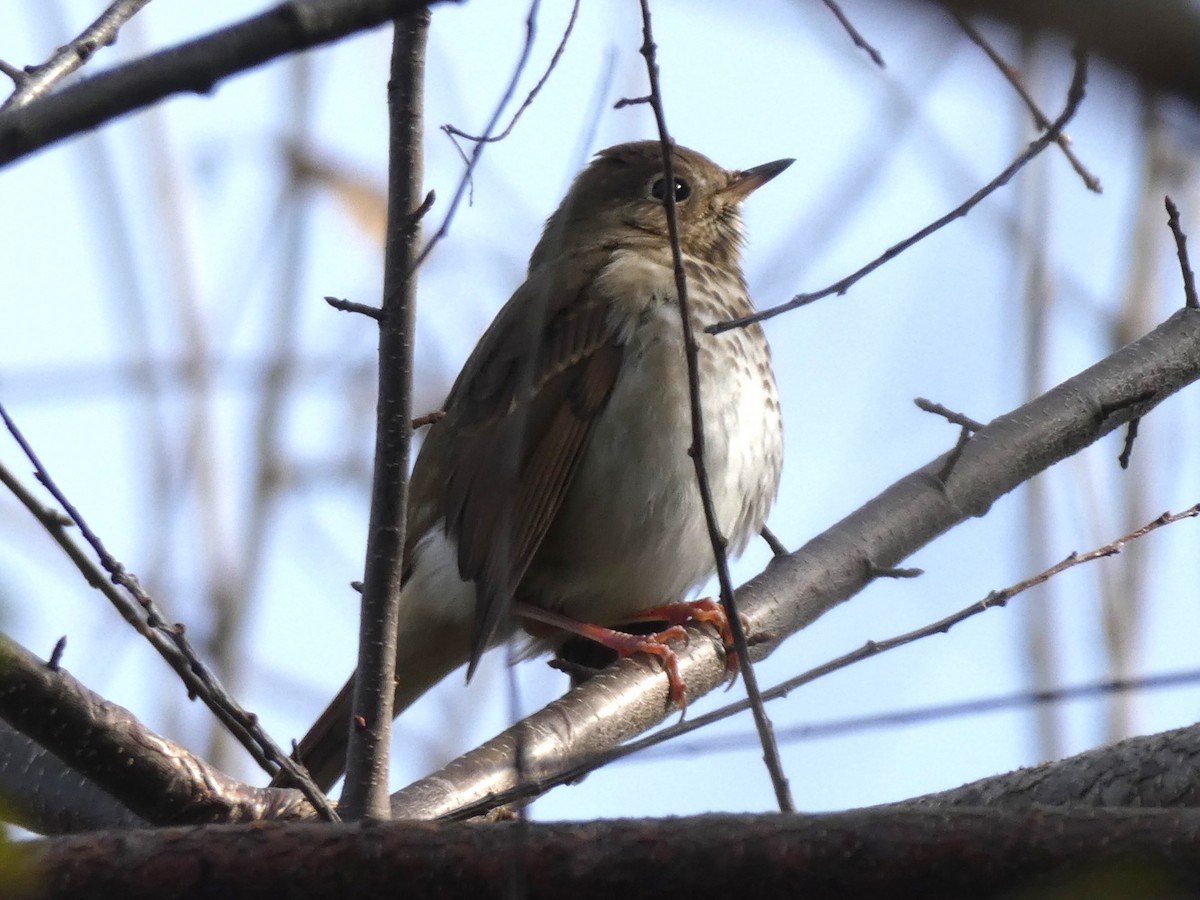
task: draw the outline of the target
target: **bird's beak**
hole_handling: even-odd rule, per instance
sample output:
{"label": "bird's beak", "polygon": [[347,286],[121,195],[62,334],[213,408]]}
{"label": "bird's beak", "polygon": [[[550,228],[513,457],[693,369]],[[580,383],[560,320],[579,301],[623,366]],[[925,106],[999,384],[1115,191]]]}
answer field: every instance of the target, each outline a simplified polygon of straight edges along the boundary
{"label": "bird's beak", "polygon": [[790,166],[796,160],[792,159],[781,159],[745,170],[734,172],[729,185],[723,192],[731,195],[739,200],[743,199],[751,193],[774,178]]}

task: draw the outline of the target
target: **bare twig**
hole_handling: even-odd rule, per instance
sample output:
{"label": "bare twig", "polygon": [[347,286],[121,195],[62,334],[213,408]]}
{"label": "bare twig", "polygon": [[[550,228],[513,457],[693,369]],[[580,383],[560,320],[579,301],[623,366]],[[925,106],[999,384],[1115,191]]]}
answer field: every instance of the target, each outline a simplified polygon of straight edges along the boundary
{"label": "bare twig", "polygon": [[835,17],[856,46],[866,52],[874,64],[881,68],[886,68],[885,62],[879,51],[866,40],[849,19],[835,0],[822,0],[826,6]]}
{"label": "bare twig", "polygon": [[1194,275],[1190,266],[1186,243],[1187,237],[1180,224],[1178,208],[1168,195],[1164,200],[1165,206],[1168,213],[1168,223],[1175,240],[1185,291],[1185,305],[1189,308],[1200,308],[1200,299],[1198,299]]}
{"label": "bare twig", "polygon": [[515,93],[516,87],[528,63],[536,34],[536,22],[541,0],[532,0],[526,19],[526,36],[519,56],[506,88],[495,108],[481,136],[474,139],[474,146],[469,156],[464,155],[467,164],[441,223],[414,261],[413,269],[420,267],[438,243],[448,234],[451,223],[469,187],[484,148],[489,142],[503,112]]}
{"label": "bare twig", "polygon": [[918,396],[913,402],[921,410],[944,418],[951,423],[966,429],[971,432],[980,431],[985,425],[961,413],[953,411],[942,405]]}
{"label": "bare twig", "polygon": [[[886,728],[907,726],[1013,709],[1135,692],[1200,685],[1200,669],[1139,677],[1103,679],[1076,686],[1014,692],[1010,694],[846,718],[779,729],[776,734],[781,744],[842,736]],[[702,744],[674,741],[647,751],[641,758],[647,760],[694,756],[701,753],[714,753],[750,747],[757,743],[757,734],[745,733],[706,736]]]}
{"label": "bare twig", "polygon": [[150,0],[114,0],[104,12],[75,39],[60,47],[50,59],[39,65],[26,67],[19,79],[15,76],[16,88],[11,96],[0,107],[0,111],[19,108],[46,94],[60,81],[83,66],[97,50],[115,42],[120,28],[134,16]]}
{"label": "bare twig", "polygon": [[1077,47],[1073,50],[1075,69],[1064,110],[1046,132],[1034,141],[999,174],[990,182],[953,210],[892,247],[854,273],[816,292],[798,294],[787,302],[761,310],[750,315],[708,326],[707,331],[714,334],[768,319],[831,295],[841,295],[865,276],[953,221],[966,215],[988,196],[1009,182],[1016,173],[1053,142],[1076,112],[1084,96],[1087,70],[1087,58],[1084,49]]}
{"label": "bare twig", "polygon": [[0,480],[39,521],[54,540],[63,548],[89,584],[103,593],[126,621],[145,637],[180,677],[188,689],[189,695],[199,697],[267,772],[278,766],[286,770],[311,804],[325,819],[336,820],[337,816],[328,800],[310,779],[264,731],[253,714],[241,707],[202,660],[188,641],[181,624],[168,624],[157,604],[141,587],[136,578],[113,557],[52,479],[1,404],[0,417],[34,467],[36,476],[65,511],[100,560],[103,571],[66,534],[59,514],[45,507],[4,467],[0,465]]}
{"label": "bare twig", "polygon": [[377,307],[332,296],[324,296],[325,301],[333,308],[340,311],[362,314],[377,321],[382,321],[383,311]]}
{"label": "bare twig", "polygon": [[[1002,57],[978,29],[959,11],[951,10],[951,14],[967,37],[983,51],[1013,88],[1031,113],[1036,127],[1042,131],[1052,126],[1050,121],[1024,86],[1018,70]],[[1102,187],[1098,178],[1079,160],[1072,147],[1070,138],[1064,133],[1060,132],[1055,141],[1072,167],[1080,177],[1087,188],[1095,193],[1102,193]]]}
{"label": "bare twig", "polygon": [[532,104],[557,66],[575,25],[579,10],[580,0],[574,0],[569,19],[562,36],[543,74],[516,111],[503,131],[496,135],[471,135],[450,124],[442,125],[442,131],[451,136],[457,136],[473,142],[497,142],[503,140],[510,134],[520,117]]}
{"label": "bare twig", "polygon": [[775,556],[782,556],[787,554],[787,548],[771,530],[764,525],[760,533],[762,538],[764,539]]}
{"label": "bare twig", "polygon": [[691,412],[692,440],[691,452],[720,587],[720,596],[731,631],[739,669],[744,681],[763,749],[764,760],[773,785],[781,812],[792,812],[794,807],[787,781],[758,688],[744,628],[735,601],[726,552],[726,541],[719,528],[706,466],[703,418],[700,396],[698,347],[693,331],[689,309],[687,286],[676,211],[675,182],[672,169],[673,143],[666,124],[648,0],[640,0],[643,25],[643,43],[640,50],[646,61],[650,91],[649,101],[654,113],[662,149],[665,183],[668,187],[663,200],[674,267],[674,272],[686,360]]}
{"label": "bare twig", "polygon": [[389,136],[388,223],[379,350],[379,392],[372,498],[361,608],[358,660],[353,698],[354,721],[363,727],[350,727],[345,785],[340,805],[348,819],[389,818],[388,769],[395,683],[396,647],[405,542],[409,452],[412,434],[412,354],[416,301],[415,257],[420,233],[419,214],[422,209],[425,51],[430,18],[428,10],[421,10],[395,22],[390,78],[388,84]]}
{"label": "bare twig", "polygon": [[1131,459],[1133,448],[1138,432],[1141,419],[1138,417],[1130,420],[1128,424],[1122,450],[1118,460],[1119,464],[1122,469],[1127,469]]}

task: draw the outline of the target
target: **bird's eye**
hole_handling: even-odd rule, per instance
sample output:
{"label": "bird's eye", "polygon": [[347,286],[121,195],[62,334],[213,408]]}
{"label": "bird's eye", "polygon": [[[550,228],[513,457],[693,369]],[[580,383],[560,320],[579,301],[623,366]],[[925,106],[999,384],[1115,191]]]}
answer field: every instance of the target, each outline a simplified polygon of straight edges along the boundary
{"label": "bird's eye", "polygon": [[[677,202],[682,202],[687,200],[691,194],[691,189],[689,184],[683,179],[677,178],[674,180],[675,198]],[[653,197],[659,200],[663,200],[666,196],[666,180],[661,177],[654,181],[651,187],[650,192]]]}

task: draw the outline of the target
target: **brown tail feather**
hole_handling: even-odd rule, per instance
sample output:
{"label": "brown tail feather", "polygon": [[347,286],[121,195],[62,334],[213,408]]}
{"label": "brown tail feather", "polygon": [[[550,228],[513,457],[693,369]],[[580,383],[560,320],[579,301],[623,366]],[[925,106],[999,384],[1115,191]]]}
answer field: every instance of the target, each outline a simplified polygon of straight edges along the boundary
{"label": "brown tail feather", "polygon": [[[468,635],[465,627],[431,627],[416,635],[401,632],[397,665],[397,683],[393,714],[398,715],[418,698],[468,659]],[[354,680],[352,676],[298,744],[296,756],[307,768],[318,786],[327,793],[345,770],[350,724],[353,707]],[[278,774],[271,784],[278,787],[289,782],[286,777]]]}

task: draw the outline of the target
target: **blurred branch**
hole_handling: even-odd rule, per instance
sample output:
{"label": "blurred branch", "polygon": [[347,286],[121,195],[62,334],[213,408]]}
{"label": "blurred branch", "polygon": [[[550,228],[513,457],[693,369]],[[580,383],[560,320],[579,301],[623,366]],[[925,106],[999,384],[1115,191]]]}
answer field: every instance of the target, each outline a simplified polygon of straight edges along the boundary
{"label": "blurred branch", "polygon": [[[129,711],[94,694],[65,671],[46,665],[8,637],[0,634],[0,718],[110,795],[140,818],[155,825],[177,825],[287,818],[313,818],[313,809],[296,790],[254,788],[239,783],[181,747],[150,732]],[[117,818],[117,810],[106,811],[87,805],[88,796],[75,797],[76,780],[65,770],[48,783],[30,777],[20,766],[30,755],[30,748],[14,732],[0,731],[0,782],[15,788],[16,793],[5,790],[5,799],[25,812],[19,819],[25,824],[77,830],[103,816],[105,826],[133,825],[133,820]],[[78,817],[71,810],[80,804]]]}
{"label": "blurred branch", "polygon": [[825,5],[835,17],[855,45],[865,52],[876,66],[880,68],[886,68],[885,62],[880,52],[868,42],[853,24],[835,0],[823,0]]}
{"label": "blurred branch", "polygon": [[[738,609],[749,619],[750,633],[766,637],[749,649],[757,660],[774,651],[784,639],[859,592],[880,567],[892,567],[942,533],[970,517],[984,515],[995,500],[1039,472],[1082,449],[1200,377],[1200,312],[1182,309],[1149,334],[1022,407],[992,421],[962,447],[957,463],[942,482],[938,477],[949,453],[900,480],[876,498],[792,554],[774,558],[764,572],[738,590]],[[510,762],[517,742],[524,747],[527,779],[548,778],[651,728],[669,714],[662,701],[666,675],[652,663],[630,658],[606,670],[542,710],[438,772],[392,795],[394,815],[431,819],[512,789],[515,781]],[[697,698],[726,681],[724,654],[717,641],[700,628],[691,628],[687,645],[678,650],[680,673]]]}
{"label": "blurred branch", "polygon": [[39,65],[27,66],[16,73],[8,72],[17,84],[14,92],[0,107],[0,112],[21,107],[45,95],[60,81],[83,66],[98,49],[113,44],[116,40],[119,29],[135,15],[150,0],[115,0],[104,12],[75,39],[59,47],[50,59]]}
{"label": "blurred branch", "polygon": [[504,92],[496,105],[482,134],[473,138],[475,145],[468,157],[465,153],[466,166],[439,227],[428,240],[413,264],[415,268],[421,266],[441,240],[445,238],[459,206],[466,195],[483,150],[490,142],[505,108],[512,99],[519,81],[528,63],[536,35],[536,23],[541,0],[532,0],[526,19],[526,33],[517,62],[511,74]]}
{"label": "blurred branch", "polygon": [[[1038,105],[1022,81],[1019,71],[1004,59],[980,31],[960,13],[953,12],[954,18],[968,38],[980,48],[1010,84],[1031,113],[1035,126],[1040,132],[1051,127],[1052,123]],[[1095,193],[1103,193],[1099,179],[1085,167],[1073,150],[1069,136],[1063,131],[1056,136],[1055,142],[1088,189]]]}
{"label": "blurred branch", "polygon": [[20,108],[0,113],[0,167],[47,146],[177,93],[209,93],[225,77],[257,66],[283,55],[328,43],[423,8],[437,0],[289,0],[264,13],[205,36],[147,56],[111,70]]}
{"label": "blurred branch", "polygon": [[[0,465],[0,482],[25,506],[66,553],[89,585],[101,592],[132,627],[146,639],[179,676],[192,696],[198,697],[267,771],[273,771],[275,765],[285,769],[324,818],[336,819],[337,815],[325,796],[259,725],[257,717],[245,710],[223,687],[215,675],[199,657],[185,636],[182,624],[168,624],[157,604],[140,586],[137,580],[111,555],[50,477],[1,404],[0,416],[35,468],[38,479],[69,514],[69,518],[42,505],[4,466]],[[104,565],[102,570],[66,533],[66,527],[74,523]]]}
{"label": "blurred branch", "polygon": [[1082,44],[1151,88],[1172,92],[1200,106],[1200,7],[1190,0],[1156,0],[1152,3],[1130,2],[1126,0],[934,0],[938,5],[964,14],[985,16],[1001,20],[1020,29],[1057,31]]}
{"label": "blurred branch", "polygon": [[422,211],[425,55],[430,16],[426,8],[395,22],[391,69],[387,92],[389,119],[388,219],[380,325],[376,443],[353,706],[342,807],[348,819],[388,819],[388,772],[396,670],[396,645],[404,559],[412,418],[413,341],[416,311],[416,260]]}

